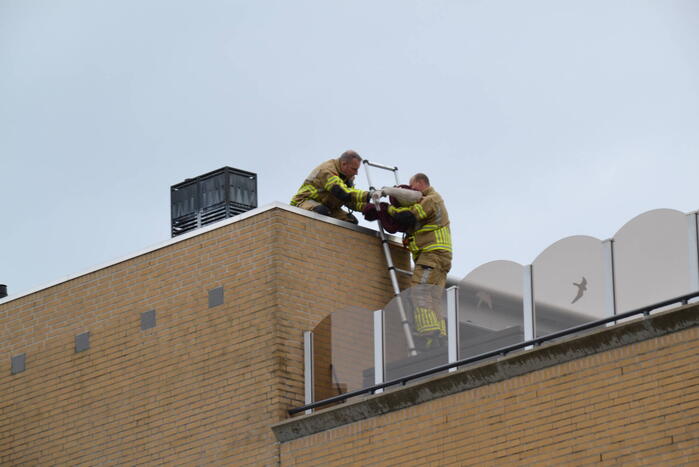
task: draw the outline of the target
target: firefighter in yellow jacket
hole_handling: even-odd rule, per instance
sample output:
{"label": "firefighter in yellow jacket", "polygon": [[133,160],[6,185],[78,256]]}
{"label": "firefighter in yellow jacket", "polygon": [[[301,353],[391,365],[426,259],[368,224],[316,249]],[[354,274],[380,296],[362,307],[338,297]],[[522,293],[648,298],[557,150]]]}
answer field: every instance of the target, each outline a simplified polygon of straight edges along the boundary
{"label": "firefighter in yellow jacket", "polygon": [[[415,307],[414,316],[415,330],[419,339],[418,344],[424,348],[429,348],[444,344],[446,335],[446,325],[441,309],[441,298],[447,275],[451,268],[452,254],[452,246],[448,213],[442,197],[430,185],[429,177],[422,173],[417,173],[409,180],[410,188],[422,192],[422,198],[416,203],[403,207],[388,206],[388,212],[406,234],[406,240],[415,264],[411,284],[416,292],[412,295]],[[431,285],[433,287],[418,287]]]}
{"label": "firefighter in yellow jacket", "polygon": [[362,159],[357,152],[348,149],[339,158],[329,160],[321,164],[312,171],[292,199],[290,205],[356,224],[359,222],[354,215],[345,211],[340,207],[345,206],[352,210],[361,211],[369,201],[370,196],[369,192],[354,188],[353,183],[354,178],[358,172]]}

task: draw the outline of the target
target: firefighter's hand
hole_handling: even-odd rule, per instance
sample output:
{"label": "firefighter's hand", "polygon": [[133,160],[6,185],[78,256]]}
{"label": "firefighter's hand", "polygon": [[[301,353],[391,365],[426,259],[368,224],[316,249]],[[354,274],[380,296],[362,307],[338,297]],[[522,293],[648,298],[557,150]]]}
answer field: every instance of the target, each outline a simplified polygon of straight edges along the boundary
{"label": "firefighter's hand", "polygon": [[370,196],[372,203],[377,204],[380,200],[383,195],[384,196],[383,190],[375,190],[373,191],[372,191]]}

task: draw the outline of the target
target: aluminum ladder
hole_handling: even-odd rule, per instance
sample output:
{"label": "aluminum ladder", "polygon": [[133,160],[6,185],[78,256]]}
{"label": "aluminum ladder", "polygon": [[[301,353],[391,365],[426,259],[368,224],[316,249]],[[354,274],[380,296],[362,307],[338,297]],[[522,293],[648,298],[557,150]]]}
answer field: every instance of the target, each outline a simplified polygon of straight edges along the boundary
{"label": "aluminum ladder", "polygon": [[[412,275],[412,272],[396,268],[392,259],[388,243],[387,236],[379,219],[377,219],[379,230],[379,236],[382,244],[382,248],[385,256],[390,279],[398,306],[402,328],[403,328],[410,356],[414,356],[418,355],[410,326],[400,293],[396,272],[400,272],[407,275]],[[398,174],[398,167],[394,166],[393,167],[381,164],[371,162],[368,160],[364,159],[365,171],[370,191],[376,190],[372,183],[368,167],[372,167],[393,172],[395,179],[396,185],[400,185]],[[378,199],[375,204],[378,211],[380,208]]]}

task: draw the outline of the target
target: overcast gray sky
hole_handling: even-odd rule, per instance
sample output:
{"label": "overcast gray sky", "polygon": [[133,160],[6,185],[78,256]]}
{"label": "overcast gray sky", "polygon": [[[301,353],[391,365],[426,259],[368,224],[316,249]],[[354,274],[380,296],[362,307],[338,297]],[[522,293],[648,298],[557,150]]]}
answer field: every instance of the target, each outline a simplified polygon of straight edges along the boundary
{"label": "overcast gray sky", "polygon": [[[551,243],[575,233],[609,239],[629,219],[648,210],[663,207],[689,212],[699,208],[697,181],[699,170],[699,4],[698,0],[472,1],[269,1],[0,0],[0,280],[15,295],[169,240],[169,186],[226,165],[258,173],[259,205],[289,200],[313,166],[351,147],[370,160],[398,166],[404,179],[416,171],[426,172],[449,206],[455,249],[453,275],[461,277],[485,261],[506,259],[528,264]],[[367,187],[362,169],[357,185]]]}

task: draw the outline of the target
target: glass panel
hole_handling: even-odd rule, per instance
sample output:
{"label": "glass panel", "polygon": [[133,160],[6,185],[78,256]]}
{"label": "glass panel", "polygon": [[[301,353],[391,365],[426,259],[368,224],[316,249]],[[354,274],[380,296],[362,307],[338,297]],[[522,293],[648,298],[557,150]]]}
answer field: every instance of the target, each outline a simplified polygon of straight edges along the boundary
{"label": "glass panel", "polygon": [[641,214],[624,225],[614,237],[614,257],[617,312],[621,313],[646,306],[692,292],[690,285],[688,227],[686,215],[678,211],[667,209],[658,209]]}
{"label": "glass panel", "polygon": [[210,207],[225,201],[225,191],[226,175],[223,173],[204,179],[199,182],[200,188],[200,200],[202,209]]}
{"label": "glass panel", "polygon": [[195,213],[197,209],[196,201],[197,193],[197,185],[193,183],[192,185],[182,187],[172,192],[172,218],[175,219],[187,214]]}
{"label": "glass panel", "polygon": [[236,174],[230,174],[230,201],[255,208],[257,203],[256,185],[256,181],[253,177]]}
{"label": "glass panel", "polygon": [[459,309],[460,359],[466,358],[524,341],[523,308],[523,299],[522,295],[524,267],[518,263],[500,260],[484,264],[471,272],[459,282]]}
{"label": "glass panel", "polygon": [[533,282],[535,303],[536,337],[542,336],[605,317],[605,295],[607,288],[605,281],[605,262],[603,245],[600,240],[587,236],[576,236],[563,239],[550,246],[539,255],[533,263]]}
{"label": "glass panel", "polygon": [[332,313],[319,323],[314,330],[313,348],[315,385],[314,383],[315,400],[318,401],[359,389],[374,385],[373,368],[373,312],[357,308],[351,308]]}
{"label": "glass panel", "polygon": [[[419,285],[403,291],[384,308],[384,342],[385,380],[388,381],[442,365],[448,362],[448,351],[446,337],[446,314],[445,293],[442,287],[430,285]],[[415,347],[412,353],[408,343],[408,334],[412,337]]]}

